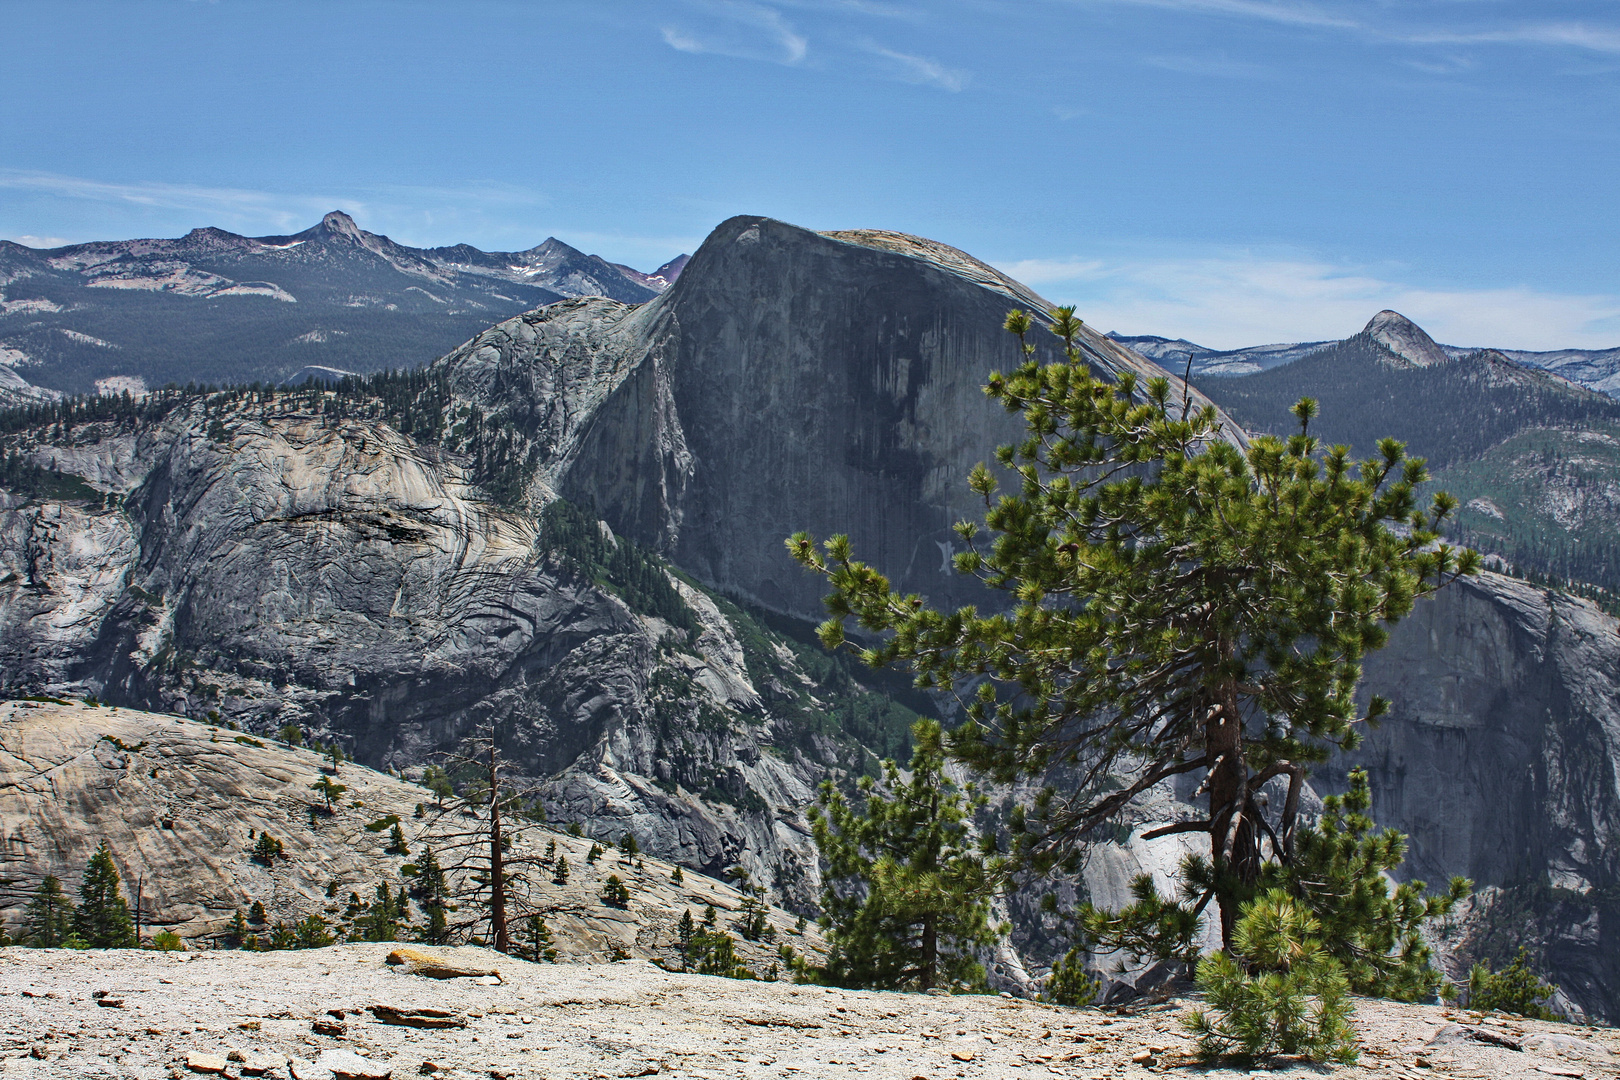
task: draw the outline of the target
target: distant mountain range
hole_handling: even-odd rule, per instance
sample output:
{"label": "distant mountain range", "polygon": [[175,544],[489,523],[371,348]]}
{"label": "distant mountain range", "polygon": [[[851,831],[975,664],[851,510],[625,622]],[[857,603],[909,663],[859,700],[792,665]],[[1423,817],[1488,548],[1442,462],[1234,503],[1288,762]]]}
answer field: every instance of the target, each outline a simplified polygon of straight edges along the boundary
{"label": "distant mountain range", "polygon": [[301,378],[306,369],[323,374],[423,366],[500,319],[568,297],[600,296],[635,304],[657,296],[678,276],[688,257],[682,254],[649,274],[581,252],[555,238],[522,252],[486,252],[468,245],[420,250],[360,229],[348,215],[333,211],[310,229],[288,236],[245,237],[214,228],[196,229],[181,238],[98,242],[41,250],[0,240],[0,365],[12,370],[0,376],[0,405],[45,391],[84,392],[165,384],[279,382]]}
{"label": "distant mountain range", "polygon": [[1436,344],[1424,330],[1396,312],[1376,314],[1361,333],[1340,342],[1318,343],[1307,355],[1245,374],[1207,370],[1192,381],[1250,431],[1286,434],[1299,429],[1289,407],[1304,395],[1318,399],[1321,413],[1310,429],[1326,443],[1350,445],[1359,457],[1374,453],[1377,439],[1392,435],[1429,463],[1437,487],[1450,491],[1462,503],[1451,533],[1456,540],[1500,556],[1522,572],[1565,583],[1614,610],[1620,610],[1620,549],[1614,525],[1620,518],[1620,402],[1549,367],[1534,366],[1500,350],[1460,351]]}
{"label": "distant mountain range", "polygon": [[[1261,345],[1232,350],[1215,350],[1184,340],[1149,335],[1129,336],[1110,332],[1107,336],[1173,371],[1184,372],[1190,357],[1192,376],[1242,376],[1270,370],[1338,344],[1335,340]],[[1579,350],[1533,351],[1452,346],[1434,343],[1425,332],[1422,336],[1437,353],[1427,354],[1427,363],[1436,362],[1438,355],[1454,359],[1488,350],[1514,362],[1554,373],[1582,386],[1620,398],[1620,347],[1603,350]],[[1414,326],[1395,312],[1384,311],[1374,321],[1389,317]],[[1376,329],[1370,323],[1364,333]]]}

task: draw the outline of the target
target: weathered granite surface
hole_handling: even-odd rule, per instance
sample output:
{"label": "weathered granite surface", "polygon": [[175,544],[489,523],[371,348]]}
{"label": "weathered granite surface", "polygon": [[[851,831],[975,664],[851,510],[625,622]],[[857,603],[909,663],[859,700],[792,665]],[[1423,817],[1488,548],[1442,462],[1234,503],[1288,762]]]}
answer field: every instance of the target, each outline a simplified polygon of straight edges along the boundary
{"label": "weathered granite surface", "polygon": [[[1194,1003],[1183,999],[1121,1013],[1065,1008],[997,997],[878,993],[666,973],[638,959],[611,964],[535,965],[475,949],[448,950],[459,961],[501,969],[499,985],[464,979],[437,981],[402,973],[384,963],[389,945],[347,945],[301,952],[169,954],[117,950],[93,954],[0,949],[0,1075],[42,1078],[100,1076],[148,1080],[189,1075],[187,1060],[237,1076],[268,1064],[271,1077],[330,1080],[338,1069],[352,1076],[541,1077],[569,1080],[647,1076],[844,1080],[854,1073],[889,1080],[936,1076],[989,1080],[1026,1076],[1142,1080],[1167,1074],[1231,1078],[1249,1075],[1307,1078],[1462,1076],[1486,1080],[1611,1076],[1620,1040],[1614,1031],[1359,999],[1353,1023],[1362,1057],[1358,1066],[1323,1066],[1284,1057],[1252,1071],[1249,1064],[1198,1065],[1178,1024]],[[384,1022],[378,1008],[448,1012],[459,1026],[426,1029]],[[315,1032],[340,1014],[342,1035]],[[98,1009],[97,991],[122,1004]]]}
{"label": "weathered granite surface", "polygon": [[[294,924],[313,913],[337,930],[352,892],[368,902],[380,881],[396,891],[406,880],[399,870],[433,843],[447,869],[460,859],[446,839],[467,826],[460,811],[440,815],[431,794],[419,786],[350,762],[333,777],[346,788],[330,815],[310,813],[323,799],[309,786],[324,773],[322,759],[313,752],[180,717],[78,703],[0,702],[0,921],[15,935],[30,894],[46,873],[55,873],[73,897],[86,862],[103,839],[110,845],[130,903],[141,889],[144,938],[167,928],[200,947],[218,946],[234,912],[262,902],[270,923]],[[677,886],[671,863],[648,855],[632,864],[611,849],[618,836],[599,835],[609,854],[587,863],[592,840],[529,821],[510,822],[513,862],[541,857],[551,842],[570,864],[569,882],[558,886],[547,867],[524,871],[513,884],[512,915],[538,913],[545,917],[563,961],[607,960],[615,946],[631,956],[677,963],[676,928],[682,912],[714,905],[726,930],[741,907],[743,897],[732,885],[689,871]],[[815,928],[794,933],[795,916],[778,908],[768,914],[779,938],[805,951],[821,948]],[[773,946],[738,939],[739,957],[762,973],[778,960]],[[609,873],[622,877],[632,897],[623,911],[603,904],[600,891]],[[250,855],[256,833],[267,832],[282,843],[285,855],[266,865]],[[408,853],[389,852],[390,830],[366,827],[396,816],[407,840]],[[413,905],[408,922],[421,924],[424,914]],[[451,869],[453,888],[466,875]]]}

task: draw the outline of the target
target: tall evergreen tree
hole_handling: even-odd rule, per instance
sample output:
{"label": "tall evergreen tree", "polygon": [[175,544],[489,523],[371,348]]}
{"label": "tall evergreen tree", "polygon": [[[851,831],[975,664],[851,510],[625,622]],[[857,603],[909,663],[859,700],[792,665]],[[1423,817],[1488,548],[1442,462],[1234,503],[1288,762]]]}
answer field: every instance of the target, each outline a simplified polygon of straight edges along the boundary
{"label": "tall evergreen tree", "polygon": [[892,760],[884,761],[882,784],[866,776],[860,783],[861,807],[853,807],[830,781],[824,782],[810,814],[814,838],[826,867],[822,924],[832,950],[824,967],[803,969],[805,974],[836,985],[877,989],[928,988],[959,983],[981,986],[985,975],[973,952],[994,942],[998,931],[988,922],[993,878],[986,854],[977,848],[969,831],[970,816],[985,800],[970,787],[965,793],[944,773],[945,749],[939,724],[921,719],[912,728],[914,748],[908,780]]}
{"label": "tall evergreen tree", "polygon": [[451,908],[450,892],[445,873],[432,847],[427,845],[418,863],[418,871],[415,881],[415,893],[427,921],[420,932],[421,939],[428,944],[443,945],[449,942],[448,912]]}
{"label": "tall evergreen tree", "polygon": [[[1357,743],[1360,722],[1384,715],[1389,705],[1376,697],[1363,717],[1354,702],[1363,659],[1420,597],[1479,565],[1476,554],[1441,543],[1438,530],[1456,502],[1441,492],[1426,513],[1415,502],[1427,469],[1390,438],[1360,464],[1343,447],[1323,448],[1308,432],[1316,404],[1304,398],[1294,408],[1300,431],[1288,438],[1261,436],[1244,446],[1211,406],[1194,409],[1189,392],[1163,377],[1101,381],[1088,368],[1072,308],[1058,308],[1049,328],[1063,340],[1065,359],[1045,366],[1035,360],[1029,315],[1014,310],[1006,325],[1020,340],[1021,363],[1010,375],[992,374],[985,392],[1025,420],[1029,435],[996,455],[1018,482],[1014,493],[998,497],[998,480],[986,466],[975,468],[969,485],[986,501],[984,527],[964,521],[955,568],[1007,597],[1005,612],[936,611],[917,596],[898,595],[880,573],[855,559],[848,537],[834,536],[822,551],[802,532],[787,542],[801,563],[828,576],[833,589],[820,637],[829,648],[844,644],[846,619],[880,638],[861,654],[870,664],[909,664],[921,687],[955,691],[971,684],[967,722],[953,733],[952,748],[962,759],[1002,781],[1066,774],[1063,792],[1048,788],[1015,826],[1022,865],[1039,870],[1068,860],[1091,829],[1116,817],[1155,784],[1185,773],[1201,773],[1208,814],[1149,834],[1204,832],[1211,852],[1194,874],[1204,885],[1196,907],[1218,901],[1224,942],[1230,947],[1241,903],[1255,895],[1270,842],[1273,858],[1289,857],[1306,766]],[[1280,775],[1291,785],[1275,828],[1255,798],[1264,783]]]}
{"label": "tall evergreen tree", "polygon": [[22,941],[27,945],[43,948],[61,948],[73,930],[75,909],[71,899],[65,894],[60,879],[48,873],[36,889],[25,911]]}
{"label": "tall evergreen tree", "polygon": [[120,876],[114,863],[108,842],[103,840],[87,864],[80,890],[81,900],[74,918],[75,933],[91,948],[123,948],[137,946],[131,913],[120,887]]}

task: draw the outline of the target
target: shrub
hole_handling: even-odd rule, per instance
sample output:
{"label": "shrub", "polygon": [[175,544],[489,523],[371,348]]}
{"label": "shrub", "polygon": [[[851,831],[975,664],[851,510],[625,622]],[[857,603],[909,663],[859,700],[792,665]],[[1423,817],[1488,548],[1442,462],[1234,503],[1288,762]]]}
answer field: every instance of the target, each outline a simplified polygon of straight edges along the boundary
{"label": "shrub", "polygon": [[284,846],[280,841],[267,832],[261,832],[251,852],[253,859],[268,867],[273,866],[275,861],[279,857],[284,857]]}
{"label": "shrub", "polygon": [[153,946],[156,950],[164,952],[173,952],[184,951],[185,947],[181,938],[175,933],[167,929],[156,934],[153,939]]}
{"label": "shrub", "polygon": [[1321,928],[1308,911],[1279,889],[1245,904],[1232,936],[1235,956],[1219,951],[1200,961],[1196,980],[1210,1008],[1195,1010],[1183,1023],[1197,1039],[1199,1054],[1207,1059],[1229,1056],[1251,1058],[1279,1053],[1350,1064],[1359,1057],[1349,1019],[1348,983],[1340,967],[1316,938]]}
{"label": "shrub", "polygon": [[1470,971],[1468,987],[1468,1007],[1482,1012],[1497,1010],[1514,1013],[1533,1019],[1560,1019],[1559,1015],[1546,1007],[1544,1003],[1557,992],[1558,986],[1543,982],[1531,968],[1528,949],[1521,947],[1514,961],[1499,972],[1492,972],[1488,961],[1477,962]]}
{"label": "shrub", "polygon": [[1039,996],[1040,1001],[1070,1007],[1082,1007],[1092,1004],[1100,987],[1099,981],[1089,976],[1085,968],[1082,951],[1076,946],[1055,964]]}

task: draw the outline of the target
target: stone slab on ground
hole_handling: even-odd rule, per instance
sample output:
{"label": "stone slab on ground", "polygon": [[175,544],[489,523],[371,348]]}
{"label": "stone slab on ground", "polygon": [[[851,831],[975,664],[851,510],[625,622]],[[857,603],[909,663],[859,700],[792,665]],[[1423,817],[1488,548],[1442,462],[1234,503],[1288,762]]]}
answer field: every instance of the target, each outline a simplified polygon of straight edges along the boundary
{"label": "stone slab on ground", "polygon": [[[356,945],[304,951],[178,953],[0,949],[0,1077],[167,1079],[198,1075],[187,1064],[224,1064],[227,1078],[272,1057],[289,1063],[262,1075],[317,1080],[364,1076],[578,1080],[647,1076],[789,1080],[998,1080],[1009,1077],[1135,1080],[1172,1075],[1197,1080],[1255,1075],[1249,1069],[1206,1068],[1195,1061],[1177,1023],[1192,1002],[1173,1001],[1128,1012],[1064,1008],[1008,998],[865,992],[668,973],[640,959],[610,964],[533,964],[474,948],[433,950],[448,962],[502,970],[503,984],[422,978],[385,963],[391,944]],[[1354,1068],[1277,1061],[1258,1075],[1304,1078],[1415,1077],[1520,1080],[1541,1076],[1620,1077],[1620,1031],[1359,999],[1355,1022],[1364,1052]],[[402,1012],[445,1011],[467,1020],[465,1028],[420,1028],[377,1021],[377,1005]],[[91,988],[114,985],[127,1002],[123,1010],[98,1010]],[[317,1035],[311,1025],[342,1014],[344,1037]]]}

